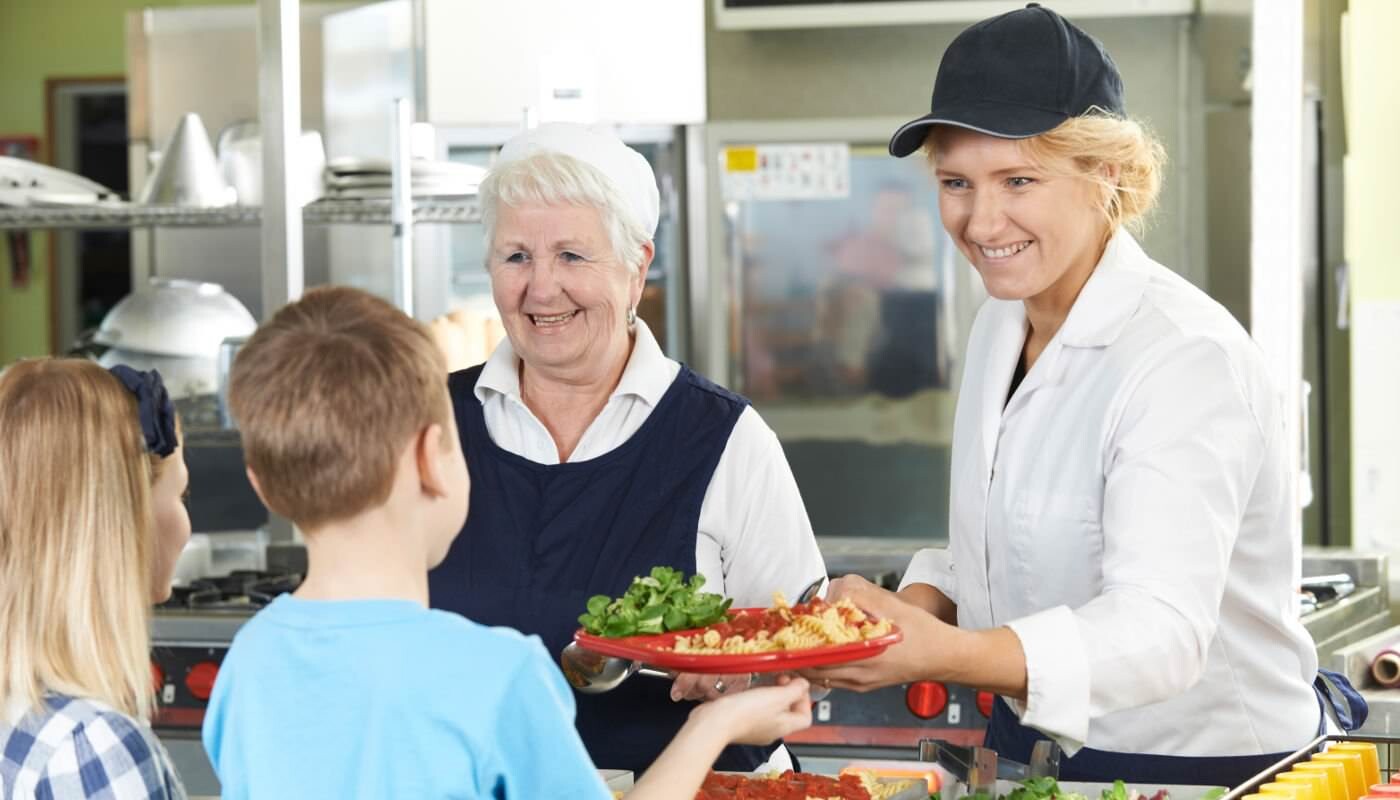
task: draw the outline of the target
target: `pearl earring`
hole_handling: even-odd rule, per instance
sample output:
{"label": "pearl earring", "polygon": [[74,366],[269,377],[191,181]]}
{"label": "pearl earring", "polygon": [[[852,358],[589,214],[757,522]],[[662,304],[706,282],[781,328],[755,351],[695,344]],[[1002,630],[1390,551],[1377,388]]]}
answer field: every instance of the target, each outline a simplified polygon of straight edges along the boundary
{"label": "pearl earring", "polygon": [[637,318],[635,308],[629,308],[627,312],[626,322],[629,327],[634,326]]}

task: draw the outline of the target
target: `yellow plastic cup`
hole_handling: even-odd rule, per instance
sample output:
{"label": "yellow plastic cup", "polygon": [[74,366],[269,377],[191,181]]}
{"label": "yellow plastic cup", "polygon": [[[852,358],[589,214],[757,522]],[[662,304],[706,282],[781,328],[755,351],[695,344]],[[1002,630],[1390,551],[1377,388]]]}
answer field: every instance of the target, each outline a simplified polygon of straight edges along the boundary
{"label": "yellow plastic cup", "polygon": [[1311,757],[1311,762],[1320,762],[1335,761],[1344,764],[1348,795],[1348,800],[1356,800],[1365,795],[1370,784],[1366,779],[1366,774],[1361,754],[1354,752],[1343,752],[1330,750]]}
{"label": "yellow plastic cup", "polygon": [[1255,791],[1259,794],[1277,798],[1279,797],[1292,798],[1292,800],[1327,800],[1326,796],[1317,796],[1311,784],[1298,782],[1275,782],[1261,784]]}
{"label": "yellow plastic cup", "polygon": [[1321,771],[1308,771],[1302,772],[1290,771],[1278,774],[1274,780],[1280,783],[1303,783],[1313,787],[1314,797],[1320,800],[1331,800],[1331,788],[1326,773]]}
{"label": "yellow plastic cup", "polygon": [[1382,782],[1379,766],[1377,746],[1372,742],[1356,742],[1339,742],[1331,744],[1326,752],[1355,752],[1361,754],[1366,786],[1371,786]]}
{"label": "yellow plastic cup", "polygon": [[1334,761],[1322,762],[1316,760],[1295,764],[1292,771],[1298,773],[1318,772],[1324,775],[1328,782],[1328,800],[1355,800],[1349,794],[1346,780],[1345,767],[1342,763]]}

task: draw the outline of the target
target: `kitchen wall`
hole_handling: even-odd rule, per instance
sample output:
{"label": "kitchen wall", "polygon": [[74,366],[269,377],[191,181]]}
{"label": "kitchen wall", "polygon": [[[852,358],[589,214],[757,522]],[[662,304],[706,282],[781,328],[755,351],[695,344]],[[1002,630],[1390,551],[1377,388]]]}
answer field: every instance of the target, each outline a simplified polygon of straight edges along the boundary
{"label": "kitchen wall", "polygon": [[[1400,393],[1400,261],[1393,244],[1396,210],[1395,188],[1400,179],[1400,101],[1400,55],[1393,43],[1400,30],[1400,4],[1389,0],[1350,0],[1344,58],[1346,146],[1345,167],[1345,259],[1350,265],[1351,398],[1354,540],[1357,547],[1376,549],[1400,558],[1400,425],[1396,424],[1397,397]],[[1392,592],[1398,579],[1392,570]]]}
{"label": "kitchen wall", "polygon": [[[0,4],[0,135],[44,135],[45,78],[118,76],[124,72],[125,13],[130,10],[148,7],[168,7],[240,4],[238,0],[3,0]],[[26,288],[12,287],[8,252],[0,247],[0,365],[18,358],[49,353],[48,243],[46,234],[31,232],[33,273]]]}

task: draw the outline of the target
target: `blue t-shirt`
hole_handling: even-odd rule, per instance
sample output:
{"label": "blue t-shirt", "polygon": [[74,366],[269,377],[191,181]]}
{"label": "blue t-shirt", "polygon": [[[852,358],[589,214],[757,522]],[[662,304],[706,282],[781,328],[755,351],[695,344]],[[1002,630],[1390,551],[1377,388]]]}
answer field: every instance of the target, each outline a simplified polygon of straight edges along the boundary
{"label": "blue t-shirt", "polygon": [[226,800],[248,798],[611,798],[574,730],[574,698],[538,639],[508,629],[484,627],[456,615],[397,600],[313,601],[282,595],[255,616],[238,633],[218,675],[203,727],[203,740]]}

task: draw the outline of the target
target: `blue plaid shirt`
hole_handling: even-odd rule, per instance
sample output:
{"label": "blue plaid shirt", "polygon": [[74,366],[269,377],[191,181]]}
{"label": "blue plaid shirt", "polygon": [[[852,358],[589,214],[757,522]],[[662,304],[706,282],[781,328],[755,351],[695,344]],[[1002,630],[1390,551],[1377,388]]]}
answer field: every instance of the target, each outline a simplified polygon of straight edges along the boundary
{"label": "blue plaid shirt", "polygon": [[91,798],[95,800],[183,800],[187,796],[170,763],[169,757],[150,728],[98,701],[49,694],[44,700],[42,710],[32,710],[14,722],[0,714],[0,798],[35,798],[39,800],[66,800],[70,798]]}

